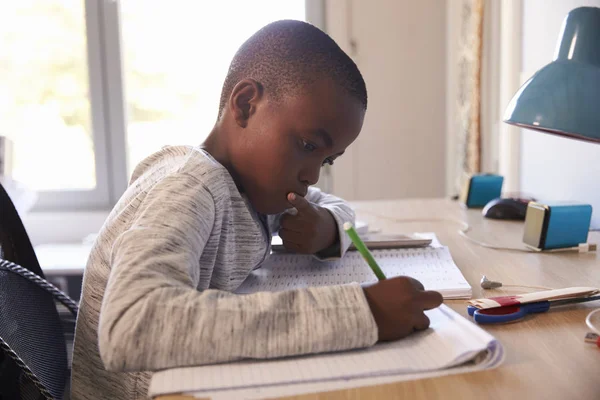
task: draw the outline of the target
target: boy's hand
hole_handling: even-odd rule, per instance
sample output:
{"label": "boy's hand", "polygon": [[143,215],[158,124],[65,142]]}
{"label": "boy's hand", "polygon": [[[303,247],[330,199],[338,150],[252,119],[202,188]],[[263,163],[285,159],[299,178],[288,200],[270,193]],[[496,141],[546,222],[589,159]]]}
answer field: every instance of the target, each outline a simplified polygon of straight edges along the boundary
{"label": "boy's hand", "polygon": [[423,285],[418,281],[409,277],[398,277],[380,281],[363,289],[378,328],[378,335],[379,341],[386,341],[399,339],[408,335],[415,331],[428,329],[430,321],[423,311],[438,307],[443,301],[442,295],[434,291],[424,291]]}
{"label": "boy's hand", "polygon": [[291,192],[288,196],[288,200],[292,206],[296,208],[297,212],[295,215],[285,213],[281,218],[279,234],[283,241],[283,244],[286,249],[297,253],[314,254],[331,246],[335,243],[338,238],[338,230],[336,221],[329,211],[310,202],[303,197]]}

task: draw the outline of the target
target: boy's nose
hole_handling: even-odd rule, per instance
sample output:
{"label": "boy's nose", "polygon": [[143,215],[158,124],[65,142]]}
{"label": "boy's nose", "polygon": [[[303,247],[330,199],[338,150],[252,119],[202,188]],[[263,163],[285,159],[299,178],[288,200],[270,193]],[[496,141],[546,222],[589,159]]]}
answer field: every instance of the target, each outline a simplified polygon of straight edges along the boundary
{"label": "boy's nose", "polygon": [[313,185],[317,183],[319,179],[321,167],[319,166],[318,168],[312,167],[308,167],[304,169],[303,170],[301,174],[300,179],[303,183],[309,186]]}

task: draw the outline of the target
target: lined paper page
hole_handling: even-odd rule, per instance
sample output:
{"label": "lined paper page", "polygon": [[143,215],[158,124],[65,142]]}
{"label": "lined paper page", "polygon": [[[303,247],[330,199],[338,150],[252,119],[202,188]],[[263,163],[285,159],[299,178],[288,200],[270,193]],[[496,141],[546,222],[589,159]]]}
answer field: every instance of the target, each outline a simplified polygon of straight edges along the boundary
{"label": "lined paper page", "polygon": [[382,385],[396,382],[416,380],[478,371],[484,369],[491,369],[499,366],[504,358],[502,347],[488,352],[488,357],[480,363],[475,364],[469,363],[462,366],[440,370],[397,375],[386,375],[346,380],[342,379],[327,381],[301,383],[237,389],[230,389],[218,391],[187,392],[184,394],[199,398],[209,398],[213,400],[246,399],[244,400],[280,398],[287,396],[296,396],[311,393],[319,393],[367,386]]}
{"label": "lined paper page", "polygon": [[[264,263],[262,267],[254,271],[242,284],[236,292],[240,293],[250,293],[260,291],[279,291],[312,286],[324,286],[350,283],[354,282],[363,283],[377,281],[372,271],[358,252],[348,252],[343,259],[329,262],[322,262],[309,255],[301,255],[284,253],[274,254]],[[453,261],[448,247],[434,247],[382,250],[376,250],[372,251],[374,257],[387,277],[403,276],[410,276],[420,281],[426,289],[439,291],[446,298],[471,298],[471,287]]]}
{"label": "lined paper page", "polygon": [[410,336],[402,340],[376,345],[370,348],[344,352],[262,361],[244,361],[236,363],[174,369],[155,373],[152,379],[150,390],[151,395],[179,392],[207,392],[248,389],[281,385],[285,386],[303,383],[315,383],[342,380],[349,380],[403,374],[412,374],[449,368],[473,359],[479,355],[483,355],[478,361],[482,364],[481,368],[490,366],[492,361],[497,364],[501,361],[501,348],[492,336],[468,321],[443,304],[442,307],[426,312],[431,321],[430,329]]}

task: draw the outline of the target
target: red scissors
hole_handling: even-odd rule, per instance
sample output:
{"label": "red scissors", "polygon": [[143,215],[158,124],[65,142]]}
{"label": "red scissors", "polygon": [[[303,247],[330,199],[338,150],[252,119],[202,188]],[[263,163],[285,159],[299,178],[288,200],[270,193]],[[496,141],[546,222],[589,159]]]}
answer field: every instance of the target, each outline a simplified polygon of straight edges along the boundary
{"label": "red scissors", "polygon": [[479,309],[475,306],[469,305],[467,309],[469,315],[473,317],[475,322],[482,324],[491,323],[503,323],[515,321],[524,318],[527,314],[547,312],[552,307],[569,304],[600,300],[600,296],[595,296],[570,299],[551,301],[544,301],[507,306],[484,309]]}

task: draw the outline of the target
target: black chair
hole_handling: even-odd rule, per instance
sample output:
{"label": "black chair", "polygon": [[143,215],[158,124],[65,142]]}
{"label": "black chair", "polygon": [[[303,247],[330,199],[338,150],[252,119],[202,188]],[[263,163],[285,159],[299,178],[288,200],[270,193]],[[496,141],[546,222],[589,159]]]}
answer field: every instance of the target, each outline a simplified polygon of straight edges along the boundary
{"label": "black chair", "polygon": [[77,312],[77,304],[50,283],[28,270],[14,263],[0,259],[0,347],[4,353],[4,361],[0,375],[0,399],[62,399],[70,376],[68,366],[66,343],[62,324],[54,300],[61,302],[76,318]]}
{"label": "black chair", "polygon": [[[55,301],[62,303],[75,320],[78,311],[77,304],[54,286],[45,280],[31,244],[20,219],[9,197],[0,184],[0,400],[17,400],[62,399],[68,390],[69,374],[64,326],[59,316]],[[21,262],[29,262],[28,269],[18,265],[17,260]]]}
{"label": "black chair", "polygon": [[2,185],[0,183],[0,258],[8,260],[25,267],[40,277],[45,278],[28,235],[12,201]]}

